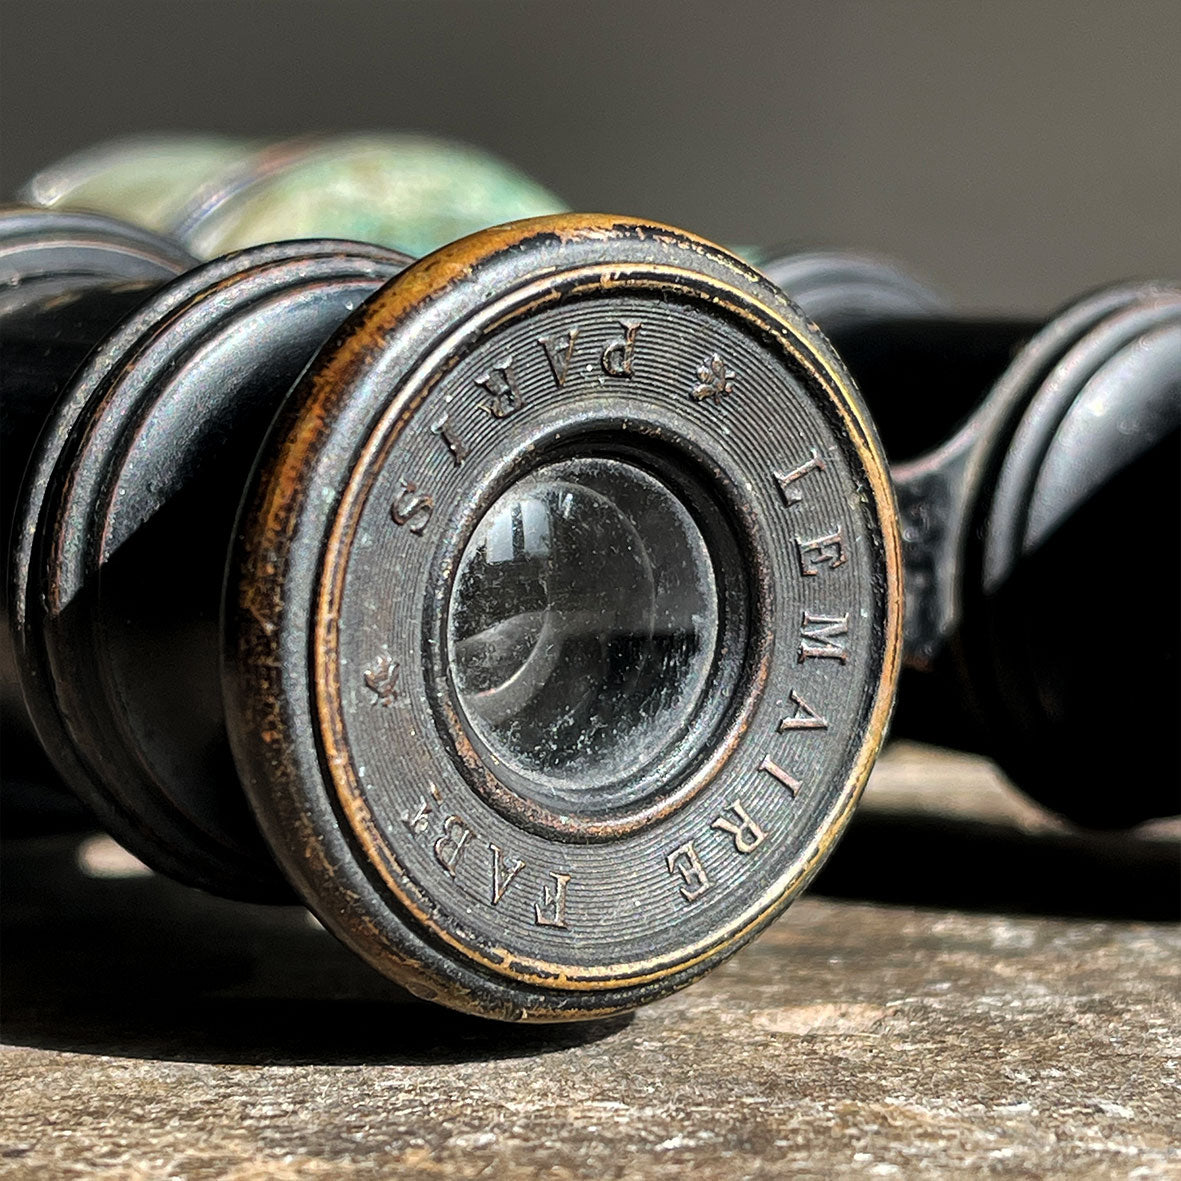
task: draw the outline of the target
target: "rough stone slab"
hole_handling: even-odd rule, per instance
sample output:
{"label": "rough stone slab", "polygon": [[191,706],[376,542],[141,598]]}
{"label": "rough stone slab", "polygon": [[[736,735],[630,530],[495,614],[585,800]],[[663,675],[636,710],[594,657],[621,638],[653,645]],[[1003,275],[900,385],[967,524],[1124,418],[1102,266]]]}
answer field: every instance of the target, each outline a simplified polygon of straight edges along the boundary
{"label": "rough stone slab", "polygon": [[[969,909],[940,906],[938,879],[921,905],[870,902],[898,855],[883,839],[907,838],[907,857],[940,830],[1003,875],[1015,841],[1057,849],[1054,873],[1083,879],[1120,850],[1127,886],[1177,891],[1175,823],[1116,838],[1072,835],[1007,792],[983,765],[902,748],[882,766],[861,820],[826,874],[850,897],[803,899],[769,933],[703,982],[626,1020],[564,1030],[493,1026],[408,1001],[341,949],[296,907],[277,911],[218,902],[141,872],[109,843],[29,842],[5,850],[1,1175],[33,1178],[582,1177],[902,1176],[964,1172],[1025,1176],[1181,1177],[1181,927],[1137,919],[1134,888],[1103,917],[1069,917],[1028,897],[1024,915],[990,913],[984,886]],[[1088,910],[1102,910],[1102,893],[1092,889]],[[909,887],[924,884],[910,865]]]}

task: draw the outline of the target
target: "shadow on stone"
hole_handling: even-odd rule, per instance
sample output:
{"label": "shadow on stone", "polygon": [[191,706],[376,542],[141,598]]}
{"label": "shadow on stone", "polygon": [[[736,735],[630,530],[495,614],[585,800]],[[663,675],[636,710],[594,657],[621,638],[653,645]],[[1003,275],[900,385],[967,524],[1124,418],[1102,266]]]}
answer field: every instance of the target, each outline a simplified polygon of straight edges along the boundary
{"label": "shadow on stone", "polygon": [[843,839],[812,886],[813,891],[833,897],[906,905],[1018,914],[1166,922],[1181,920],[1181,841],[1136,833],[1101,833],[1085,831],[1029,831],[1002,823],[924,813],[864,808],[856,815]]}
{"label": "shadow on stone", "polygon": [[245,1064],[442,1064],[537,1055],[599,1040],[628,1025],[629,1016],[569,1025],[514,1025],[479,1019],[416,1000],[371,969],[314,923],[301,907],[266,907],[219,900],[152,874],[109,878],[90,877],[79,867],[77,838],[7,841],[4,846],[3,973],[0,977],[0,1035],[6,1043],[48,1049],[159,1060]]}

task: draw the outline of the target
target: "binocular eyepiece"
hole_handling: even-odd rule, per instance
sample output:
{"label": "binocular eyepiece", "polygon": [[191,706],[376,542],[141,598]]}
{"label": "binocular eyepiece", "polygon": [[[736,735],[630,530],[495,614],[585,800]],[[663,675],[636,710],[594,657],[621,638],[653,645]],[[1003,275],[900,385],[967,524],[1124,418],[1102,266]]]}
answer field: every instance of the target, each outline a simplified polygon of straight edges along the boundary
{"label": "binocular eyepiece", "polygon": [[377,247],[305,242],[248,249],[130,293],[126,281],[28,300],[5,331],[26,341],[44,319],[88,318],[102,342],[73,376],[43,370],[24,398],[52,404],[15,511],[10,607],[24,699],[49,756],[118,837],[147,862],[218,893],[273,898],[289,880],[344,942],[418,994],[493,1016],[568,1019],[624,1009],[686,983],[752,936],[800,890],[848,819],[886,730],[901,649],[900,539],[889,479],[865,411],[832,348],[771,283],[732,255],[676,229],[628,219],[559,215],[475,234],[415,264]]}
{"label": "binocular eyepiece", "polygon": [[[1139,658],[1173,670],[1173,688],[1153,695],[1146,678],[1103,672],[1115,636],[1128,643],[1108,568],[1137,519],[1152,537],[1175,515],[1181,291],[1161,283],[1125,286],[1084,298],[1048,323],[966,321],[908,275],[867,259],[797,253],[755,269],[729,252],[675,228],[629,218],[562,214],[515,222],[463,238],[416,262],[383,247],[320,239],[256,246],[198,265],[165,240],[95,215],[10,210],[0,222],[0,323],[5,349],[5,519],[14,521],[5,584],[11,625],[3,688],[11,731],[26,721],[62,777],[131,851],[172,876],[227,896],[281,900],[297,892],[344,943],[420,996],[503,1019],[572,1020],[626,1009],[682,986],[736,950],[792,901],[842,832],[885,736],[900,672],[904,732],[994,753],[1032,794],[1083,822],[1123,824],[1174,810],[1176,556],[1134,584],[1136,615],[1159,623]],[[1114,750],[1134,784],[1095,783],[1095,717],[1118,701],[1122,732]],[[1104,611],[1108,638],[1083,643]]]}

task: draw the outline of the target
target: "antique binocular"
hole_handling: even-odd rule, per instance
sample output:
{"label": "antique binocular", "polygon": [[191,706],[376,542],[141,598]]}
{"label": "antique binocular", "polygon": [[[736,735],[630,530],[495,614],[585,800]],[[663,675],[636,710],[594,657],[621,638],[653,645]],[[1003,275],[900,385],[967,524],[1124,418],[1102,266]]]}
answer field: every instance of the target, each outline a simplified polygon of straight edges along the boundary
{"label": "antique binocular", "polygon": [[788,905],[841,834],[885,736],[902,673],[896,730],[993,754],[1027,792],[1082,824],[1118,826],[1177,811],[1178,456],[1181,288],[1161,283],[1125,285],[1084,297],[1046,323],[963,320],[917,281],[874,259],[795,253],[754,266],[690,233],[636,219],[558,213],[479,231],[415,261],[389,248],[330,239],[264,243],[199,264],[169,240],[98,215],[12,208],[0,219],[0,326],[4,349],[4,520],[13,524],[5,574],[4,698],[10,769],[24,730],[118,840],[156,869],[228,897],[305,901],[338,938],[418,995],[502,1019],[572,1020],[626,1009],[682,986],[739,948]]}

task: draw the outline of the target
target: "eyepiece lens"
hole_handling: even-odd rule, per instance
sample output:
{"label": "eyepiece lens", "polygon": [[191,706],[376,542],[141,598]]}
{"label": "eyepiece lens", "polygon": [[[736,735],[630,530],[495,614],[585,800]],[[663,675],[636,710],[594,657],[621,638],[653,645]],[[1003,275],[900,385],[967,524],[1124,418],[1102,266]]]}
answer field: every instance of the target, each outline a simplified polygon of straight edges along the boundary
{"label": "eyepiece lens", "polygon": [[493,504],[475,530],[460,559],[449,610],[448,656],[462,714],[492,760],[532,786],[525,791],[547,805],[562,797],[594,805],[651,764],[686,732],[709,685],[718,633],[718,592],[706,539],[683,502],[666,484],[639,466],[617,459],[585,458],[546,465],[518,481]]}

